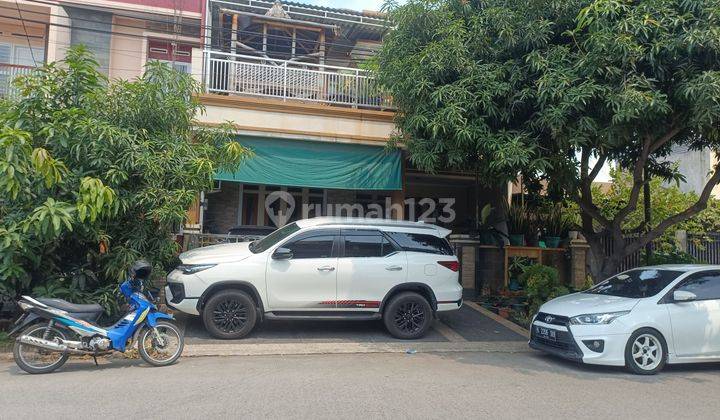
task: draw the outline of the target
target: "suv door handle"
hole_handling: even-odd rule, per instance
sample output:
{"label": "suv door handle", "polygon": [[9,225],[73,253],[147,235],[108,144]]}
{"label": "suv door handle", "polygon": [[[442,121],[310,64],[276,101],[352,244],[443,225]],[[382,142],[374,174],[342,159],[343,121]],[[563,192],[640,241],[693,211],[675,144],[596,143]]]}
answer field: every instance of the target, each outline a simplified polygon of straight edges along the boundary
{"label": "suv door handle", "polygon": [[402,270],[402,266],[396,265],[392,265],[394,266],[389,266],[385,267],[386,270],[391,271],[400,271]]}
{"label": "suv door handle", "polygon": [[323,267],[318,267],[317,270],[320,271],[326,272],[330,272],[335,270],[335,267],[329,266],[321,266]]}

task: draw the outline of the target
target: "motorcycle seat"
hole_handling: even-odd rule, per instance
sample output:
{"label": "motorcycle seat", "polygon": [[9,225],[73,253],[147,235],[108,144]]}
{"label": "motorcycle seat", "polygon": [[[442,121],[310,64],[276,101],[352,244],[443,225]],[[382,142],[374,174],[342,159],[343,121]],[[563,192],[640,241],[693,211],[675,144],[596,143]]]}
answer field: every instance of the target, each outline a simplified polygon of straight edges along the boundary
{"label": "motorcycle seat", "polygon": [[103,307],[98,304],[74,304],[58,298],[38,298],[37,301],[49,306],[72,314],[83,315],[89,318],[97,319],[104,311]]}

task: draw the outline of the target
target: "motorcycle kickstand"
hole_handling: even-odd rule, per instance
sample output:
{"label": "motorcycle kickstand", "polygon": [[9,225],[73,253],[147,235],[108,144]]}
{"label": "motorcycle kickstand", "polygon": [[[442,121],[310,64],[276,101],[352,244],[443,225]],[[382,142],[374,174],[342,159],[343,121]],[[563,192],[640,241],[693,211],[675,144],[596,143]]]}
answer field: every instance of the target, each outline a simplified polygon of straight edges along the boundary
{"label": "motorcycle kickstand", "polygon": [[97,361],[97,349],[96,347],[92,355],[94,362],[96,367],[99,367],[99,365]]}

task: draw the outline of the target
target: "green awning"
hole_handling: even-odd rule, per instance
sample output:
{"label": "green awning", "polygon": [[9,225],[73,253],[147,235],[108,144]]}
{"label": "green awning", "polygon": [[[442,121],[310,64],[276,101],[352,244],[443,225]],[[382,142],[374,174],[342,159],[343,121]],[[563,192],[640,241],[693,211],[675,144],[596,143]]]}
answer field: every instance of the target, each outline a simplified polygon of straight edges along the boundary
{"label": "green awning", "polygon": [[316,188],[363,190],[402,190],[401,159],[399,150],[389,151],[380,146],[373,146],[312,141],[265,138],[240,136],[238,139],[241,144],[253,150],[255,155],[242,163],[235,172],[220,172],[214,176],[216,180],[269,185]]}

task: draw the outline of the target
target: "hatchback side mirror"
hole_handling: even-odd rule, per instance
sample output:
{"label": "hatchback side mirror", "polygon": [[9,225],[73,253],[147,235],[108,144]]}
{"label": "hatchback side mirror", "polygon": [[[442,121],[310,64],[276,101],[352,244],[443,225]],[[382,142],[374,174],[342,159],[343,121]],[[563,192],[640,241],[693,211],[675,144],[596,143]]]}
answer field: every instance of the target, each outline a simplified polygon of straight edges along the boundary
{"label": "hatchback side mirror", "polygon": [[697,297],[694,293],[687,291],[679,290],[677,290],[673,292],[673,301],[676,302],[689,302],[693,301],[697,299]]}
{"label": "hatchback side mirror", "polygon": [[293,257],[293,253],[291,249],[285,248],[280,247],[276,249],[272,255],[272,258],[276,260],[285,260],[290,259]]}

